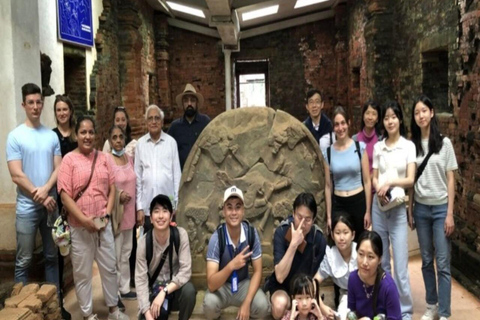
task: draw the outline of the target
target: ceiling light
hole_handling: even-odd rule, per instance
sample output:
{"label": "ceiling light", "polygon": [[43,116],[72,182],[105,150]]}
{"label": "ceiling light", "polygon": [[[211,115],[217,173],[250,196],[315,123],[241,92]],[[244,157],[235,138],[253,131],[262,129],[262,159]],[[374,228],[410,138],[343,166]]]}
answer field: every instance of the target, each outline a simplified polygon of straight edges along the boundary
{"label": "ceiling light", "polygon": [[173,10],[192,15],[203,18],[205,18],[205,16],[203,10],[198,9],[187,6],[173,2],[169,1],[167,1],[168,6]]}
{"label": "ceiling light", "polygon": [[242,16],[242,20],[245,21],[255,19],[261,17],[270,15],[278,13],[279,5],[275,5],[268,7],[243,13]]}
{"label": "ceiling light", "polygon": [[297,0],[296,5],[295,3],[294,9],[303,7],[316,4],[327,1],[329,0]]}

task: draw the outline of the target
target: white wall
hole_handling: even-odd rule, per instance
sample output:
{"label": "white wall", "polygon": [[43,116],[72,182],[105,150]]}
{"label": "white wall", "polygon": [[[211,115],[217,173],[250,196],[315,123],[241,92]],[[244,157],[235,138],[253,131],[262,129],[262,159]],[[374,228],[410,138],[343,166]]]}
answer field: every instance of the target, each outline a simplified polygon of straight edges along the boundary
{"label": "white wall", "polygon": [[0,203],[15,203],[15,187],[11,181],[5,159],[5,153],[6,141],[8,133],[25,120],[25,114],[22,105],[21,88],[24,83],[32,82],[41,85],[39,46],[38,13],[37,2],[10,0],[2,0],[0,7],[0,23],[2,30],[0,40],[0,72],[1,76],[0,89],[0,111],[2,122],[0,129],[0,151],[3,155],[0,167]]}
{"label": "white wall", "polygon": [[50,85],[55,92],[55,94],[45,98],[44,107],[42,114],[42,123],[49,127],[56,127],[53,109],[53,103],[57,94],[65,94],[64,83],[64,70],[63,47],[63,43],[58,40],[58,36],[56,18],[57,11],[56,0],[38,0],[38,6],[42,9],[38,11],[39,19],[39,47],[41,52],[47,54],[52,61],[52,71],[50,81]]}

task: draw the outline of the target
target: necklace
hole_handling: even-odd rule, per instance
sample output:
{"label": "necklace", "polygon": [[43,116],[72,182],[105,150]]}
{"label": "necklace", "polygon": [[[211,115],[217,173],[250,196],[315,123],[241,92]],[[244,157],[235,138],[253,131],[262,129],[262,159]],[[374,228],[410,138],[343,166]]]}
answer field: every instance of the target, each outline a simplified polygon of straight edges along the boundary
{"label": "necklace", "polygon": [[365,283],[363,283],[364,292],[365,292],[367,299],[369,299],[373,296],[374,290],[374,286],[372,286],[371,292],[368,292]]}

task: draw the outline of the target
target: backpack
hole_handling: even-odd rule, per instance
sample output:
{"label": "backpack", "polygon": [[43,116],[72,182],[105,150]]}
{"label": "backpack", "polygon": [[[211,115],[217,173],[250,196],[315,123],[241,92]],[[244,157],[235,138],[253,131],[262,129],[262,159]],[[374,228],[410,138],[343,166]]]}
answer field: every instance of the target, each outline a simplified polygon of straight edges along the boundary
{"label": "backpack", "polygon": [[[360,149],[360,142],[355,140],[354,140],[356,148],[356,151],[359,158],[360,164],[360,169],[361,177],[362,187],[364,187],[363,179],[362,162],[362,155]],[[330,167],[331,163],[331,147],[330,145],[327,149],[327,158],[328,164]],[[333,178],[333,174],[331,170],[330,169],[330,174],[332,190],[332,200],[333,198],[334,182]]]}
{"label": "backpack", "polygon": [[[154,273],[151,277],[148,274],[149,267],[153,257],[153,228],[146,233],[146,252],[147,268],[147,272],[149,283],[149,287],[152,287],[163,265],[162,261],[160,264],[154,272]],[[180,238],[178,228],[170,225],[170,244],[168,248],[167,247],[169,258],[170,278],[171,280],[173,276],[172,259],[173,253],[172,242],[174,248],[177,255],[178,256],[179,247],[180,243]]]}
{"label": "backpack", "polygon": [[[224,240],[225,238],[225,227],[224,229],[225,223],[221,223],[217,228],[217,231],[219,242],[220,255],[219,256],[221,261],[222,258],[225,250],[226,244]],[[248,225],[247,232],[247,239],[250,250],[254,250],[253,249],[255,238],[255,229],[248,221],[244,220],[242,222],[242,229],[244,224]],[[221,262],[219,262],[219,266],[220,264]],[[251,258],[250,261],[251,263]]]}

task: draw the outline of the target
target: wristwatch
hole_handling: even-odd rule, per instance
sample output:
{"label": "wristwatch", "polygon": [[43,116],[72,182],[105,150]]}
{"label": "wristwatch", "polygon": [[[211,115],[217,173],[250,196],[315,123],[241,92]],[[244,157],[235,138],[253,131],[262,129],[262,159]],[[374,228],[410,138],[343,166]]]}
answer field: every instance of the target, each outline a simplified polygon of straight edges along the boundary
{"label": "wristwatch", "polygon": [[163,292],[166,294],[164,295],[168,295],[168,289],[166,285],[163,289]]}

